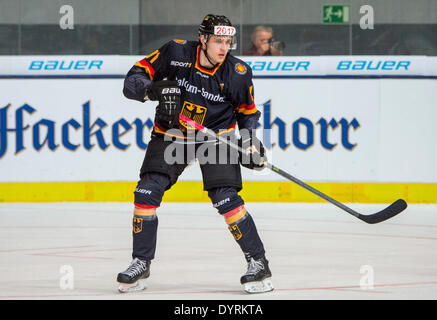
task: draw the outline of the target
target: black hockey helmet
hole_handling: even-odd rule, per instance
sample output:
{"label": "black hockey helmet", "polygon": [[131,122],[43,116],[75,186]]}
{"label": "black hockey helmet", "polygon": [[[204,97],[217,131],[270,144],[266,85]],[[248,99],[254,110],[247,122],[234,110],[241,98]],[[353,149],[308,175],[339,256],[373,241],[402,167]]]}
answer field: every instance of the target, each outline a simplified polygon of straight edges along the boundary
{"label": "black hockey helmet", "polygon": [[209,14],[204,17],[204,18],[202,22],[199,27],[199,34],[214,34],[214,27],[217,26],[232,26],[232,24],[229,19],[225,16],[223,15],[219,15]]}
{"label": "black hockey helmet", "polygon": [[[224,36],[229,36],[232,38],[232,42],[231,49],[235,49],[236,45],[235,37],[236,33],[235,27],[233,27],[231,22],[226,16],[222,15],[207,14],[204,18],[199,27],[199,35],[204,34],[208,42],[209,36],[213,35]],[[218,26],[222,26],[229,27],[231,28],[216,28]]]}

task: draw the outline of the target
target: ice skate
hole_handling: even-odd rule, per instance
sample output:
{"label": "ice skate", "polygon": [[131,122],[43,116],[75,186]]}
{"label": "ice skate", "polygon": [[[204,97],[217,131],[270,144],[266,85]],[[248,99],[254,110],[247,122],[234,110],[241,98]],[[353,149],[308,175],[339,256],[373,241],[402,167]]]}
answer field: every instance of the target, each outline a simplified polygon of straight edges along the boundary
{"label": "ice skate", "polygon": [[248,268],[246,273],[241,277],[240,281],[242,285],[244,291],[248,293],[260,293],[272,291],[274,288],[271,279],[272,274],[268,266],[267,258],[263,257],[257,260],[251,258],[248,262]]}
{"label": "ice skate", "polygon": [[149,277],[150,273],[150,261],[145,261],[135,258],[126,270],[118,274],[117,279],[119,286],[118,290],[122,293],[129,292],[134,292],[143,290],[147,288],[145,281]]}

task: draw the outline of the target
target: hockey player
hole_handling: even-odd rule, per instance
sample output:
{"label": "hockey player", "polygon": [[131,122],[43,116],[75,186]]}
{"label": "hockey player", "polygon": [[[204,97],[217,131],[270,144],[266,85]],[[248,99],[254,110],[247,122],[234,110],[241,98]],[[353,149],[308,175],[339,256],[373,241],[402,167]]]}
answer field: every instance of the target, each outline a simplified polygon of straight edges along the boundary
{"label": "hockey player", "polygon": [[199,41],[172,40],[134,65],[126,75],[123,92],[126,97],[142,102],[149,100],[160,102],[156,108],[154,128],[140,172],[140,178],[134,193],[133,242],[132,261],[128,268],[117,276],[120,292],[131,292],[145,289],[144,279],[149,278],[151,261],[155,255],[158,221],[156,210],[160,206],[163,194],[174,184],[191,159],[185,159],[185,163],[169,164],[165,157],[165,149],[173,143],[169,136],[177,136],[184,141],[184,147],[193,142],[197,149],[205,143],[190,139],[190,125],[179,120],[179,113],[219,133],[233,137],[237,123],[241,137],[239,141],[249,160],[242,162],[243,154],[229,154],[226,163],[200,163],[204,187],[214,206],[223,217],[235,239],[243,252],[248,265],[247,271],[240,280],[244,290],[249,293],[265,292],[273,290],[270,271],[263,244],[259,236],[254,222],[238,192],[242,189],[240,164],[251,169],[262,169],[265,161],[264,148],[253,132],[261,113],[255,107],[253,93],[252,72],[249,66],[241,60],[229,54],[230,49],[235,43],[236,30],[225,16],[208,14],[199,26]]}

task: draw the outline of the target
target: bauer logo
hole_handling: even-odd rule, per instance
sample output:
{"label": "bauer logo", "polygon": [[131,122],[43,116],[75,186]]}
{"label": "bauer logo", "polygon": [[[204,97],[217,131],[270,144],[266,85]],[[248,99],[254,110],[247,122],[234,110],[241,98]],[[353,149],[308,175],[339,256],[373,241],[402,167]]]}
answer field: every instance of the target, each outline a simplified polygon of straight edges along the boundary
{"label": "bauer logo", "polygon": [[356,70],[359,71],[408,71],[412,61],[406,60],[346,60],[340,60],[337,65],[337,70],[352,71]]}
{"label": "bauer logo", "polygon": [[81,70],[94,71],[101,70],[103,65],[103,60],[87,60],[79,59],[81,60],[69,59],[64,59],[60,60],[33,60],[29,62],[28,70],[33,71],[40,71],[44,70],[51,71],[76,71]]}
{"label": "bauer logo", "polygon": [[251,68],[255,72],[288,72],[292,71],[297,72],[305,72],[310,71],[311,62],[306,60],[301,61],[291,60],[280,61],[260,60],[254,60],[256,61],[248,60],[244,60]]}

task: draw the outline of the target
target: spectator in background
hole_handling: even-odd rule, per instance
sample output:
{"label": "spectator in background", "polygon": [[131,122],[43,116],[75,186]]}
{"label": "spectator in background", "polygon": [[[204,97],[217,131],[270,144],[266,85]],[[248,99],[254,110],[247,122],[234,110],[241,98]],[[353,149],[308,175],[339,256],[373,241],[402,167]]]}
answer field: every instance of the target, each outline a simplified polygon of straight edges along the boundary
{"label": "spectator in background", "polygon": [[282,56],[285,45],[282,41],[276,41],[273,37],[273,28],[268,26],[259,25],[252,31],[251,37],[252,47],[249,49],[243,52],[243,55],[250,56]]}

